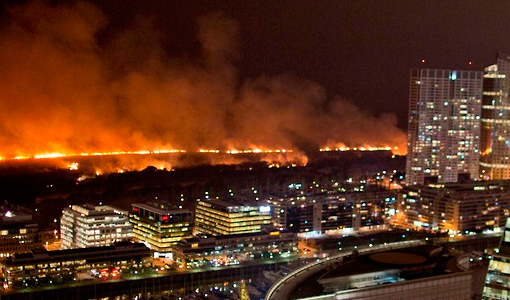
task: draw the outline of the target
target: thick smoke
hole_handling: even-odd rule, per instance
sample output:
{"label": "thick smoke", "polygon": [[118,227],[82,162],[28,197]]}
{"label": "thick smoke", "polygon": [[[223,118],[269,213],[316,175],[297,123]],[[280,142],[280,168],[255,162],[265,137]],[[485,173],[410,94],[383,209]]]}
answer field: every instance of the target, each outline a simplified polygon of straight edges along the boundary
{"label": "thick smoke", "polygon": [[400,150],[405,150],[405,134],[396,127],[395,117],[390,115],[376,117],[362,111],[352,104],[342,99],[327,99],[324,89],[316,83],[290,76],[266,77],[251,79],[239,78],[236,68],[236,61],[240,56],[237,40],[241,31],[237,22],[218,12],[212,13],[198,20],[199,29],[197,38],[203,47],[199,58],[181,58],[169,57],[161,45],[163,37],[154,30],[150,20],[141,18],[134,21],[133,27],[100,44],[96,36],[109,24],[107,18],[97,7],[85,2],[53,6],[37,1],[12,8],[0,31],[0,153],[1,157],[28,156],[51,152],[71,153],[174,149],[266,149],[282,148],[306,151],[339,144],[350,146],[398,146]]}

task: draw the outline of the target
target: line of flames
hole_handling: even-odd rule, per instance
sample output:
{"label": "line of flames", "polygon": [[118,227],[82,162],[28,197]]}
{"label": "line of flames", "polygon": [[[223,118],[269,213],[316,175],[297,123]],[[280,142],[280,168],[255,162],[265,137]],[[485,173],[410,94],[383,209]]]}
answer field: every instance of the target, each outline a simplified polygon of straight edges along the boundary
{"label": "line of flames", "polygon": [[[104,156],[131,155],[165,154],[180,153],[188,153],[192,152],[201,153],[228,154],[236,155],[237,154],[259,154],[282,153],[291,153],[294,151],[290,149],[282,149],[262,150],[257,148],[255,149],[249,149],[241,150],[233,149],[229,150],[207,149],[200,149],[196,151],[179,150],[175,149],[152,150],[130,151],[95,152],[91,153],[82,153],[66,154],[57,152],[40,154],[32,156],[18,156],[10,158],[4,158],[0,157],[0,160],[14,160],[37,159],[45,159],[69,157]],[[347,151],[392,151],[399,149],[396,147],[348,147],[328,148],[329,147],[319,149],[320,152]]]}

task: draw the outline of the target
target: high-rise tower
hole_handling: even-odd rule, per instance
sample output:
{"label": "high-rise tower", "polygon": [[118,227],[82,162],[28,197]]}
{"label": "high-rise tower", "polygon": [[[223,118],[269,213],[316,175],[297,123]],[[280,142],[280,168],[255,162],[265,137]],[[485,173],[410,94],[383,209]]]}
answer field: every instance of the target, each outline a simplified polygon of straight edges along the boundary
{"label": "high-rise tower", "polygon": [[460,174],[473,179],[478,177],[478,169],[480,134],[480,123],[483,73],[476,71],[465,71],[430,69],[412,69],[410,79],[410,89],[408,135],[408,149],[406,169],[406,185],[422,184],[427,181],[448,182],[457,182]]}
{"label": "high-rise tower", "polygon": [[497,59],[496,64],[489,66],[485,69],[483,83],[483,99],[481,127],[481,141],[480,168],[484,179],[510,179],[510,100],[509,96],[510,82],[510,57],[499,55]]}
{"label": "high-rise tower", "polygon": [[504,233],[499,246],[497,253],[493,254],[489,263],[484,290],[483,291],[483,299],[491,300],[508,299],[510,296],[509,288],[510,284],[510,218],[506,220],[506,225],[504,229]]}

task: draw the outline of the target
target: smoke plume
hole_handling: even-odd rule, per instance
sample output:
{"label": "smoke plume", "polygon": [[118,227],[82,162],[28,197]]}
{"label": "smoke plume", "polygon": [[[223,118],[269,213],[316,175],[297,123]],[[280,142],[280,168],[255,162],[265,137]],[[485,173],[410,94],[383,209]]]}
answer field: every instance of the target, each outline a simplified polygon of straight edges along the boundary
{"label": "smoke plume", "polygon": [[84,2],[53,5],[38,0],[24,5],[12,7],[0,30],[0,147],[0,156],[5,158],[57,152],[77,154],[81,153],[168,149],[292,149],[305,152],[310,149],[341,144],[349,146],[398,146],[400,150],[405,150],[405,134],[396,127],[395,117],[391,115],[374,116],[339,98],[328,99],[323,88],[316,83],[287,75],[274,77],[240,78],[235,64],[241,55],[237,43],[241,30],[237,22],[220,12],[214,12],[197,20],[198,34],[196,38],[202,46],[199,57],[187,58],[169,57],[161,43],[163,36],[157,33],[149,19],[140,18],[134,21],[133,26],[100,44],[97,37],[108,25],[108,18],[94,5]]}

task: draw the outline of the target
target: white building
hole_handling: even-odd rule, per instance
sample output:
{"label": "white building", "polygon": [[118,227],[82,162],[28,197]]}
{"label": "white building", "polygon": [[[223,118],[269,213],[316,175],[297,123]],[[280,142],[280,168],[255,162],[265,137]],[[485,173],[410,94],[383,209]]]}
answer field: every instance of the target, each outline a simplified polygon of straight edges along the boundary
{"label": "white building", "polygon": [[82,248],[96,246],[104,246],[121,241],[131,240],[132,236],[132,226],[129,221],[128,212],[109,206],[97,206],[86,204],[84,205],[73,205],[63,210],[60,224],[61,230],[62,247],[65,249],[76,248]]}
{"label": "white building", "polygon": [[423,184],[427,182],[457,182],[460,174],[472,179],[478,178],[478,166],[480,147],[480,132],[483,73],[478,71],[466,71],[423,69],[411,69],[410,84],[408,133],[408,149],[406,169],[406,185]]}

